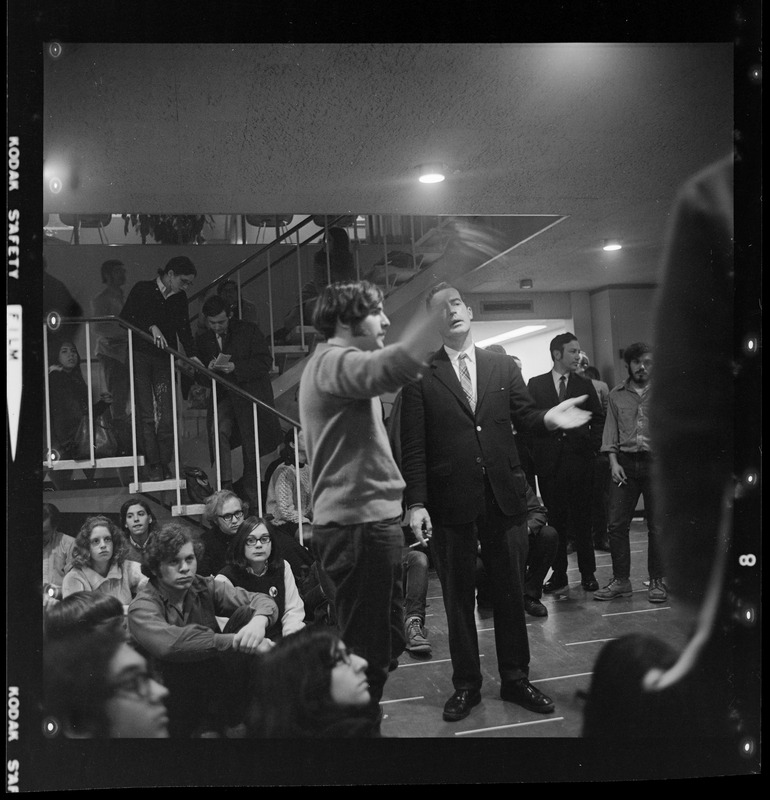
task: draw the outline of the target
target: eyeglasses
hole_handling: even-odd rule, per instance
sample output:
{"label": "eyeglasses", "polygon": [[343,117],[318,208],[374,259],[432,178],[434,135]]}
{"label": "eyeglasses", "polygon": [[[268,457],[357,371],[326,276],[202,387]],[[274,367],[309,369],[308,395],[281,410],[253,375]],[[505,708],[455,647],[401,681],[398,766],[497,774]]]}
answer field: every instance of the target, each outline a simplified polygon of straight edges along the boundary
{"label": "eyeglasses", "polygon": [[352,666],[352,657],[356,655],[355,651],[346,647],[340,647],[333,656],[332,667],[334,667],[341,663]]}
{"label": "eyeglasses", "polygon": [[240,510],[235,512],[218,515],[220,518],[229,523],[233,521],[233,519],[241,519],[244,515],[244,510]]}
{"label": "eyeglasses", "polygon": [[138,671],[130,674],[121,679],[112,686],[113,694],[120,695],[138,697],[145,700],[151,699],[152,693],[152,683],[163,685],[163,680],[161,676],[154,672]]}
{"label": "eyeglasses", "polygon": [[248,536],[245,541],[246,546],[255,546],[258,542],[264,545],[270,544],[272,540],[270,535],[263,535],[259,537],[253,536]]}

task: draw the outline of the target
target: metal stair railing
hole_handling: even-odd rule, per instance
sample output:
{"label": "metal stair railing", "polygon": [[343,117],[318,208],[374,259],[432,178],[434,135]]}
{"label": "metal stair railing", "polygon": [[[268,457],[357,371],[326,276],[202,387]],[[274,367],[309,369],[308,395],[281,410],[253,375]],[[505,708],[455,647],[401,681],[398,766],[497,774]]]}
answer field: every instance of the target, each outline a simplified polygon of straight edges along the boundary
{"label": "metal stair railing", "polygon": [[[201,514],[203,510],[202,504],[183,504],[181,493],[187,482],[180,473],[178,394],[177,380],[171,380],[175,478],[158,481],[139,481],[139,468],[144,458],[138,455],[137,438],[137,421],[135,397],[135,377],[133,351],[134,337],[139,337],[156,346],[153,337],[127,321],[113,315],[78,318],[61,318],[56,315],[48,315],[56,320],[54,324],[48,322],[44,325],[45,397],[45,416],[47,439],[47,455],[43,466],[53,470],[128,466],[133,467],[133,482],[128,485],[131,494],[171,490],[176,492],[176,505],[171,508],[173,516]],[[88,413],[90,437],[90,458],[85,460],[64,460],[56,458],[52,445],[49,383],[48,378],[48,335],[62,325],[85,324],[87,380],[89,403]],[[128,457],[96,458],[94,450],[93,381],[90,352],[90,327],[92,323],[110,323],[117,323],[128,332],[128,349],[133,456]],[[258,409],[274,415],[290,425],[294,432],[295,454],[298,453],[298,433],[301,427],[299,423],[215,372],[188,357],[171,345],[160,348],[169,354],[170,375],[177,373],[177,363],[185,364],[195,372],[211,379],[217,488],[221,490],[221,472],[218,427],[217,386],[242,397],[252,403],[255,441],[255,453],[259,453]],[[302,542],[302,517],[299,457],[295,455],[296,469],[298,511],[300,519],[298,538]],[[257,475],[258,516],[264,516],[261,480]]]}

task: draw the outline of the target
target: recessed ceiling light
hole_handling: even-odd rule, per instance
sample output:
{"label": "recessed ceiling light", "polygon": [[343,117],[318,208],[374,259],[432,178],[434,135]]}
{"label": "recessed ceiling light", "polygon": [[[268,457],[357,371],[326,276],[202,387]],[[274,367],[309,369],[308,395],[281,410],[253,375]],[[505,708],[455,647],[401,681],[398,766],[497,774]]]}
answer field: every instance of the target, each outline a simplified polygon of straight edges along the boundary
{"label": "recessed ceiling light", "polygon": [[519,281],[520,289],[533,289],[533,279],[523,279]]}
{"label": "recessed ceiling light", "polygon": [[604,239],[603,249],[606,251],[612,251],[619,250],[623,247],[617,239]]}
{"label": "recessed ceiling light", "polygon": [[437,183],[445,180],[445,168],[443,164],[437,163],[430,163],[419,166],[419,181],[423,183]]}

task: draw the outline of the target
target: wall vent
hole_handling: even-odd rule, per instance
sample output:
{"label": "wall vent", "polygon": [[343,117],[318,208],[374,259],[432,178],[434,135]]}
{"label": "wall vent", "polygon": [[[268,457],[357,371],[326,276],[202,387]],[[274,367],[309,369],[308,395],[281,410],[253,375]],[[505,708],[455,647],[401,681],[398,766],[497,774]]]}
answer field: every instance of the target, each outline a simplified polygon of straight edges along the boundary
{"label": "wall vent", "polygon": [[533,312],[533,300],[485,300],[481,302],[481,312],[498,313],[504,312],[507,313],[522,313]]}

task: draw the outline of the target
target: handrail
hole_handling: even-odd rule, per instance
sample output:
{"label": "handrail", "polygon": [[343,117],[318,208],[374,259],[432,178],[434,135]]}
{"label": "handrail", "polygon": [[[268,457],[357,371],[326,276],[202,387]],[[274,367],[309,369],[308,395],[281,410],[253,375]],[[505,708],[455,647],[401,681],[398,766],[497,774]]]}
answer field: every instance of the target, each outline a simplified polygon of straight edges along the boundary
{"label": "handrail", "polygon": [[[222,385],[228,390],[237,394],[256,405],[274,414],[295,428],[301,428],[301,424],[263,401],[247,392],[235,384],[225,379],[217,373],[201,365],[168,344],[158,349],[165,351],[192,367],[195,371],[203,374]],[[123,327],[156,346],[152,336],[131,323],[120,317],[112,315],[91,317],[59,317],[61,324],[74,324],[86,322],[117,322]]]}
{"label": "handrail", "polygon": [[[311,215],[284,233],[219,276],[204,287],[188,297],[188,301],[192,302],[210,291],[212,287],[225,280],[247,264],[256,259],[289,237],[294,233],[308,224],[313,219]],[[284,254],[269,265],[240,283],[241,289],[293,254],[293,251]],[[326,228],[321,229],[300,243],[299,247],[305,246],[321,235],[326,229],[334,224],[346,215],[337,215],[328,222]],[[197,312],[190,317],[191,322],[198,318],[199,313]]]}
{"label": "handrail", "polygon": [[312,221],[312,215],[306,218],[302,221],[271,242],[266,244],[255,253],[248,256],[233,267],[217,277],[208,284],[188,297],[189,302],[195,300],[209,292],[213,286],[226,279],[251,261],[260,257],[263,253],[272,248]]}

